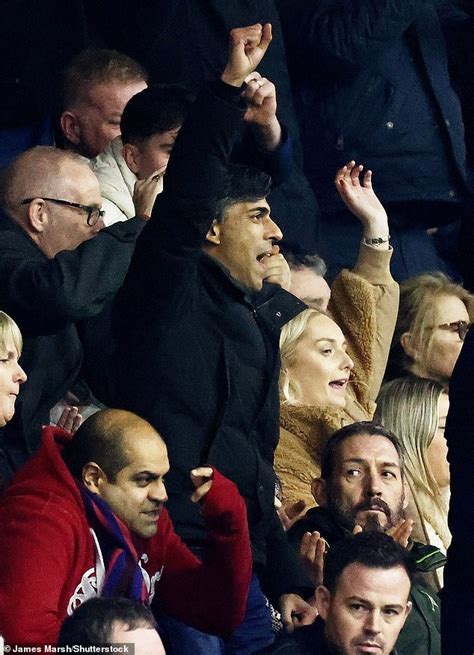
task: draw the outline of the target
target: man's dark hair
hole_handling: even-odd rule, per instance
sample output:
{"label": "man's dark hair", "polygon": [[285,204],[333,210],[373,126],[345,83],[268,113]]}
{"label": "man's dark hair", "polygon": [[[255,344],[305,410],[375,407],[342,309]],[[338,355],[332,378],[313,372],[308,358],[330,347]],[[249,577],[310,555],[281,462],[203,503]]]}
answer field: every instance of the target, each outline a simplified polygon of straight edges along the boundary
{"label": "man's dark hair", "polygon": [[327,481],[331,480],[334,473],[337,457],[342,443],[347,439],[354,436],[381,436],[386,438],[392,443],[396,450],[399,458],[401,475],[404,476],[404,454],[402,446],[397,437],[389,430],[373,422],[365,421],[360,421],[345,426],[335,432],[326,443],[321,454],[321,478]]}
{"label": "man's dark hair", "polygon": [[228,168],[223,187],[222,195],[217,204],[216,217],[219,222],[224,220],[226,210],[231,206],[237,203],[244,202],[254,202],[266,198],[270,191],[271,185],[271,177],[265,173],[252,167],[234,164],[231,164]]}
{"label": "man's dark hair", "polygon": [[132,82],[147,81],[147,74],[145,70],[137,61],[126,55],[114,50],[98,48],[90,48],[80,52],[70,63],[63,75],[61,93],[61,111],[71,108],[84,97],[88,89],[94,85],[115,82],[131,83]]}
{"label": "man's dark hair", "polygon": [[121,120],[121,133],[123,143],[130,143],[136,145],[156,134],[166,132],[180,127],[184,120],[193,101],[193,97],[183,86],[172,84],[162,84],[145,89],[131,98],[124,109]]}
{"label": "man's dark hair", "polygon": [[71,474],[81,480],[84,466],[90,462],[94,462],[102,468],[110,482],[114,483],[118,473],[130,463],[125,450],[126,438],[135,430],[146,428],[155,431],[147,421],[132,413],[124,410],[106,409],[91,415],[80,427],[71,440],[62,451],[62,456]]}
{"label": "man's dark hair", "polygon": [[58,646],[73,645],[80,645],[89,646],[110,644],[114,623],[118,622],[126,625],[128,630],[134,630],[140,628],[156,628],[156,624],[152,613],[148,607],[138,602],[125,598],[110,598],[97,597],[88,600],[78,607],[73,614],[65,619],[62,625],[58,642]]}
{"label": "man's dark hair", "polygon": [[369,568],[385,570],[401,566],[406,572],[411,583],[413,582],[414,572],[414,564],[409,552],[395,541],[392,537],[381,532],[371,531],[347,536],[337,542],[328,550],[324,563],[324,578],[323,583],[332,593],[335,589],[339,578],[345,568],[354,563],[360,564]]}
{"label": "man's dark hair", "polygon": [[280,252],[285,258],[291,269],[311,268],[318,276],[324,277],[327,272],[327,267],[325,262],[318,254],[307,251],[298,244],[284,239],[279,242]]}

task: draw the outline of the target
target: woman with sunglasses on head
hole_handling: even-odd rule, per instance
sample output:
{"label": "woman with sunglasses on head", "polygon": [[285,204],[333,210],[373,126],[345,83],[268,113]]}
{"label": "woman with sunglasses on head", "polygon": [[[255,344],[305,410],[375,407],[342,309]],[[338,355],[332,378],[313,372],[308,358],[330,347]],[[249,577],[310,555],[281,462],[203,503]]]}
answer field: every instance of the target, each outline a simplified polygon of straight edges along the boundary
{"label": "woman with sunglasses on head", "polygon": [[474,297],[459,284],[454,283],[442,273],[431,273],[414,277],[400,284],[400,307],[389,359],[388,377],[392,378],[409,373],[416,376],[442,382],[448,384],[462,347],[465,337],[474,317]]}

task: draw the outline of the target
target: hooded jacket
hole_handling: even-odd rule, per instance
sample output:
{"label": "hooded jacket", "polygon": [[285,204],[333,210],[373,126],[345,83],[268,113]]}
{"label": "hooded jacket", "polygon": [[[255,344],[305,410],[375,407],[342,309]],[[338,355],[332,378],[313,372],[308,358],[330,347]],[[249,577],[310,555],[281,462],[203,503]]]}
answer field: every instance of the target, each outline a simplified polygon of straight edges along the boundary
{"label": "hooded jacket", "polygon": [[[103,561],[97,537],[89,525],[77,481],[70,474],[61,456],[61,449],[70,438],[69,434],[58,428],[46,427],[40,449],[14,477],[0,505],[0,632],[9,644],[55,644],[63,619],[87,599],[100,594],[104,573]],[[225,634],[231,633],[240,623],[244,617],[251,572],[251,557],[244,503],[233,484],[215,470],[212,487],[201,503],[209,537],[202,562],[194,556],[175,533],[167,511],[163,509],[156,534],[148,539],[131,537],[140,556],[140,563],[152,606],[207,632]]]}

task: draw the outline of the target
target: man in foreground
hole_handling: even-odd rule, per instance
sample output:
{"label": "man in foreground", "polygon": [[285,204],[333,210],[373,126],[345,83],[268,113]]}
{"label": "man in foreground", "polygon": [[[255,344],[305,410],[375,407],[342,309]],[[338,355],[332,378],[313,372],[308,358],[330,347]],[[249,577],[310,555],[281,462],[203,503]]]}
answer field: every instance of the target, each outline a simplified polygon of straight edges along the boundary
{"label": "man in foreground", "polygon": [[388,536],[378,532],[369,532],[345,537],[330,549],[325,559],[324,582],[316,589],[316,600],[319,616],[314,625],[297,632],[294,639],[284,638],[271,652],[280,655],[359,655],[373,653],[380,655],[396,654],[394,648],[399,634],[411,610],[412,604],[409,597],[413,576],[413,565],[407,551]]}
{"label": "man in foreground", "polygon": [[235,487],[214,469],[203,467],[191,471],[192,501],[200,503],[209,534],[202,562],[192,554],[175,533],[164,504],[167,496],[163,478],[169,471],[167,449],[159,434],[144,420],[128,412],[110,409],[98,412],[85,421],[74,437],[57,428],[45,428],[42,447],[15,477],[0,504],[0,632],[9,644],[55,644],[62,621],[87,599],[96,596],[121,596],[152,605],[156,613],[163,612],[212,633],[229,634],[241,623],[245,611],[251,568],[251,557],[244,504]]}
{"label": "man in foreground", "polygon": [[125,644],[133,646],[133,655],[165,655],[164,647],[156,628],[156,622],[149,608],[142,604],[125,598],[92,598],[85,602],[70,616],[63,623],[59,637],[58,646],[109,646],[113,644]]}

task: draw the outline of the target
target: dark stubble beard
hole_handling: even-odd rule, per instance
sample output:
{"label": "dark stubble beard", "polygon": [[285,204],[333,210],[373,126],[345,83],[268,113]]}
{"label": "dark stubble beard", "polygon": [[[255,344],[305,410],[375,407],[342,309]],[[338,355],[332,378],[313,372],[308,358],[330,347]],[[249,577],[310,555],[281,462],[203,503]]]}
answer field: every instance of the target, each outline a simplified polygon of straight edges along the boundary
{"label": "dark stubble beard", "polygon": [[404,504],[405,500],[403,492],[396,509],[392,511],[385,501],[374,497],[353,507],[348,505],[338,497],[334,490],[328,487],[327,504],[327,509],[332,512],[338,523],[351,532],[356,524],[357,513],[374,508],[380,509],[386,514],[386,524],[382,525],[380,521],[381,517],[379,513],[371,513],[366,515],[363,530],[368,531],[386,532],[397,525],[405,516]]}

